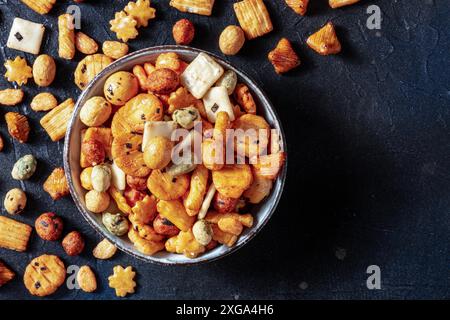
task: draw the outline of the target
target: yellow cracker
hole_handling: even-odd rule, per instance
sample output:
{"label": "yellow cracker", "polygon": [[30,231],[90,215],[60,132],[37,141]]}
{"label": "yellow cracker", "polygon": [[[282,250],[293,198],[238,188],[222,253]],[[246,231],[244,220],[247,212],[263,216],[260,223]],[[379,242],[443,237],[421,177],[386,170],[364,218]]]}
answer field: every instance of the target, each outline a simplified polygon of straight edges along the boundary
{"label": "yellow cracker", "polygon": [[12,280],[15,276],[15,273],[10,269],[0,260],[0,287]]}
{"label": "yellow cracker", "polygon": [[21,0],[23,3],[36,12],[42,15],[47,14],[52,8],[56,2],[56,0]]}
{"label": "yellow cracker", "polygon": [[212,224],[211,226],[213,230],[213,240],[214,240],[222,244],[224,244],[228,246],[228,247],[232,247],[236,242],[238,238],[236,235],[222,231],[216,224]]}
{"label": "yellow cracker", "polygon": [[119,297],[124,297],[128,294],[134,293],[135,291],[136,282],[133,280],[135,276],[135,272],[133,270],[131,266],[129,266],[125,269],[121,266],[115,266],[113,269],[113,275],[108,277],[110,287],[115,289],[116,295]]}
{"label": "yellow cracker", "polygon": [[53,141],[57,141],[64,138],[70,118],[72,115],[75,105],[73,99],[69,98],[46,114],[40,121],[41,126],[45,129],[48,134]]}
{"label": "yellow cracker", "polygon": [[28,242],[33,228],[28,225],[22,223],[6,217],[0,216],[0,247],[22,252],[26,251]]}
{"label": "yellow cracker", "polygon": [[64,170],[63,168],[55,168],[45,182],[43,186],[44,190],[49,193],[53,200],[57,200],[69,194],[69,189]]}
{"label": "yellow cracker", "polygon": [[268,12],[263,0],[244,0],[234,4],[234,9],[239,22],[246,35],[247,39],[251,40],[258,37],[268,33],[273,30],[273,26]]}
{"label": "yellow cracker", "polygon": [[32,260],[25,270],[24,277],[24,284],[31,294],[37,296],[46,296],[55,292],[64,282],[66,274],[66,270],[64,264],[57,256],[51,255],[42,255]]}
{"label": "yellow cracker", "polygon": [[86,88],[90,81],[99,73],[111,63],[113,62],[113,59],[103,54],[94,54],[92,55],[87,55],[84,59],[80,61],[76,68],[74,75],[75,84],[82,90]]}
{"label": "yellow cracker", "polygon": [[214,5],[215,0],[171,0],[169,5],[177,9],[182,12],[194,13],[195,14],[210,16],[212,14],[212,10]]}

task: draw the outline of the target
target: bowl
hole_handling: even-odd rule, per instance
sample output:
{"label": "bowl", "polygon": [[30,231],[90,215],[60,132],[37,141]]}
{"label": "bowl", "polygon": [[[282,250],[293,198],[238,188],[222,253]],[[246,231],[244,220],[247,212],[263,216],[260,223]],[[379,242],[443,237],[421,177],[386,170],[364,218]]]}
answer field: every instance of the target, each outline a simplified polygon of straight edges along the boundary
{"label": "bowl", "polygon": [[112,63],[94,78],[78,98],[74,112],[69,122],[64,144],[64,167],[70,191],[75,203],[81,214],[92,227],[122,251],[144,261],[164,265],[191,265],[216,260],[238,250],[252,239],[263,227],[269,220],[276,208],[282,193],[286,176],[287,166],[287,160],[280,174],[274,182],[272,192],[263,202],[252,208],[251,212],[254,218],[254,227],[246,228],[232,248],[222,245],[193,259],[188,258],[183,255],[164,252],[151,256],[145,255],[137,251],[127,237],[117,237],[108,232],[101,222],[101,215],[90,212],[86,209],[84,198],[86,191],[82,188],[79,177],[82,169],[79,162],[81,139],[81,130],[85,127],[79,119],[80,107],[90,98],[97,95],[103,95],[103,86],[107,78],[115,72],[123,70],[131,70],[134,65],[150,61],[154,62],[159,54],[169,52],[176,52],[184,61],[191,62],[200,52],[204,52],[213,57],[226,69],[230,69],[236,72],[240,81],[246,84],[250,89],[258,106],[258,114],[263,115],[271,127],[279,130],[285,151],[286,147],[285,135],[280,120],[268,98],[255,82],[243,72],[212,53],[197,49],[181,46],[159,46],[140,50],[119,59]]}

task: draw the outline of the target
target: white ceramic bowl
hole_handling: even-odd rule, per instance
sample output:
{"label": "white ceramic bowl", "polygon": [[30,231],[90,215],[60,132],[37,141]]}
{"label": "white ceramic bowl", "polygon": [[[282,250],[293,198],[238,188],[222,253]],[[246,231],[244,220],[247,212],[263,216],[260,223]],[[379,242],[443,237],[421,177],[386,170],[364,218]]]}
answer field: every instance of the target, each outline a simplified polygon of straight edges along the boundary
{"label": "white ceramic bowl", "polygon": [[[280,199],[285,181],[287,168],[287,160],[284,165],[281,173],[275,182],[271,194],[261,204],[254,206],[251,212],[254,218],[254,226],[245,230],[232,248],[222,245],[193,259],[189,259],[183,255],[164,252],[151,256],[145,255],[137,251],[127,237],[117,237],[108,232],[101,222],[101,214],[92,213],[86,209],[84,198],[86,191],[82,188],[79,177],[82,170],[79,163],[81,137],[81,130],[85,127],[79,119],[79,113],[82,105],[90,98],[94,96],[103,95],[103,85],[107,78],[115,72],[123,70],[130,71],[134,65],[146,62],[154,62],[159,54],[169,52],[175,52],[184,60],[188,62],[192,61],[202,50],[181,46],[159,46],[145,49],[135,52],[115,61],[96,76],[79,97],[65,137],[64,156],[64,166],[71,194],[81,214],[93,228],[114,244],[121,250],[135,257],[145,261],[164,265],[175,264],[179,265],[186,264],[194,264],[216,260],[237,250],[249,241],[258,233],[271,217]],[[252,92],[258,106],[258,113],[266,118],[271,127],[279,130],[286,152],[286,145],[285,136],[279,119],[271,103],[256,83],[243,72],[211,53],[205,52],[215,58],[226,70],[230,69],[236,72],[240,81],[246,84]]]}

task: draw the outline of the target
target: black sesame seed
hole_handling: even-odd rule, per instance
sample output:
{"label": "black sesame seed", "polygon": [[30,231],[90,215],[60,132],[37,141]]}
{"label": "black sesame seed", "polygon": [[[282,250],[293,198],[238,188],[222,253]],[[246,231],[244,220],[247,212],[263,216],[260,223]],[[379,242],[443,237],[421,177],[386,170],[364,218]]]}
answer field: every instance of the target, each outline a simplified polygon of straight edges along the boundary
{"label": "black sesame seed", "polygon": [[162,224],[168,226],[173,226],[173,225],[168,219],[164,218],[162,220]]}
{"label": "black sesame seed", "polygon": [[131,147],[132,149],[132,144],[131,143],[127,143],[125,144],[126,148],[130,149]]}
{"label": "black sesame seed", "polygon": [[37,281],[34,286],[35,286],[36,289],[38,289],[42,286],[41,285],[39,281]]}
{"label": "black sesame seed", "polygon": [[15,38],[19,41],[23,40],[23,37],[18,31],[15,35],[14,33]]}
{"label": "black sesame seed", "polygon": [[109,85],[107,89],[107,91],[112,97],[114,94],[114,93],[112,85]]}
{"label": "black sesame seed", "polygon": [[214,104],[211,108],[211,110],[214,114],[218,109],[220,107],[216,104]]}

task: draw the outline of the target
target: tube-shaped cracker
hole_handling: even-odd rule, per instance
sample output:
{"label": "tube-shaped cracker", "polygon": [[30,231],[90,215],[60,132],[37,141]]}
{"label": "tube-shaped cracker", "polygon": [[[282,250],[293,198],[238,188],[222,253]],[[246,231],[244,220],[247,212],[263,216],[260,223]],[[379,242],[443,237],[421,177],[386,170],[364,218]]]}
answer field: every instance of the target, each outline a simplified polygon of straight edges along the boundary
{"label": "tube-shaped cracker", "polygon": [[52,140],[53,141],[58,141],[64,137],[67,129],[68,122],[73,112],[75,105],[73,99],[69,98],[46,114],[40,121],[41,126],[44,128]]}
{"label": "tube-shaped cracker", "polygon": [[21,0],[23,3],[36,12],[42,15],[47,14],[51,10],[53,6],[56,2],[56,0]]}
{"label": "tube-shaped cracker", "polygon": [[234,4],[234,9],[238,20],[248,39],[250,40],[266,34],[273,30],[273,26],[268,12],[263,0],[244,0]]}
{"label": "tube-shaped cracker", "polygon": [[194,13],[195,14],[210,16],[211,15],[215,0],[171,0],[169,5],[177,9],[182,12]]}
{"label": "tube-shaped cracker", "polygon": [[21,252],[26,251],[28,242],[33,228],[28,225],[0,215],[0,247],[9,249]]}
{"label": "tube-shaped cracker", "polygon": [[69,14],[63,14],[58,17],[58,25],[59,33],[58,37],[59,47],[59,57],[70,60],[74,58],[75,52],[75,40],[74,21],[74,17]]}

